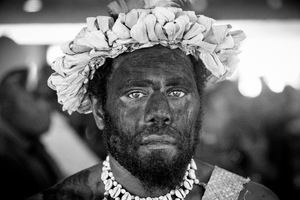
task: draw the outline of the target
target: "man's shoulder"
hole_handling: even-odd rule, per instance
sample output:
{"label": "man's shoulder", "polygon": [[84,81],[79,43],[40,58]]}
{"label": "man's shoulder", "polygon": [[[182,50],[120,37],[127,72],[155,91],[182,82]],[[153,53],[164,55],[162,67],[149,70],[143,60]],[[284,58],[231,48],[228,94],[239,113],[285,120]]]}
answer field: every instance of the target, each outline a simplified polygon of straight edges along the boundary
{"label": "man's shoulder", "polygon": [[[241,200],[276,200],[280,199],[275,195],[275,193],[266,187],[258,183],[252,181],[246,178],[242,177],[237,174],[228,171],[209,164],[200,160],[195,159],[196,162],[199,170],[196,171],[197,175],[198,179],[199,177],[200,182],[208,183],[211,179],[213,172],[222,171],[220,172],[228,174],[231,176],[225,176],[222,173],[222,177],[228,177],[232,178],[233,177],[237,178],[237,180],[242,179],[241,183],[243,184],[243,188],[240,193],[238,199]],[[227,180],[226,178],[225,183]],[[217,171],[215,170],[218,169]]]}
{"label": "man's shoulder", "polygon": [[275,193],[268,188],[258,183],[251,181],[244,185],[244,189],[241,192],[239,196],[239,200],[279,200],[279,199]]}
{"label": "man's shoulder", "polygon": [[94,196],[99,196],[99,198],[103,197],[104,189],[103,183],[101,179],[101,173],[102,165],[99,164],[81,171],[65,179],[53,186],[40,193],[33,196],[26,200],[48,200],[52,199],[61,200],[73,199],[77,200],[86,199],[92,199],[96,197]]}

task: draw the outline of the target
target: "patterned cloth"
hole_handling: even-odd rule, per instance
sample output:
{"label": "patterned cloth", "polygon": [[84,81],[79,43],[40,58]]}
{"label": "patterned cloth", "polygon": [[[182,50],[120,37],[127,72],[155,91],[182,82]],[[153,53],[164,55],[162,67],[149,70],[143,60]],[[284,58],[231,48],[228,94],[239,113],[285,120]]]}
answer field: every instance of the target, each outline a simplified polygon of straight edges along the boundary
{"label": "patterned cloth", "polygon": [[243,189],[243,185],[249,182],[251,180],[248,178],[244,178],[238,175],[232,173],[226,170],[220,168],[216,166],[212,173],[210,179],[205,188],[205,192],[203,197],[202,200],[237,200],[242,189]]}

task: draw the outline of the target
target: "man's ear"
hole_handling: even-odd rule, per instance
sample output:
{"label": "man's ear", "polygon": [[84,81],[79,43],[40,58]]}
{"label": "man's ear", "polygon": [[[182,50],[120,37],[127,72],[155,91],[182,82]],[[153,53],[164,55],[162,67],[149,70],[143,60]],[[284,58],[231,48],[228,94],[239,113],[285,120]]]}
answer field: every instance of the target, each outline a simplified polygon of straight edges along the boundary
{"label": "man's ear", "polygon": [[92,104],[92,110],[93,114],[97,127],[101,130],[103,130],[105,125],[104,120],[104,115],[103,108],[101,102],[95,97],[96,96],[90,95],[90,99]]}

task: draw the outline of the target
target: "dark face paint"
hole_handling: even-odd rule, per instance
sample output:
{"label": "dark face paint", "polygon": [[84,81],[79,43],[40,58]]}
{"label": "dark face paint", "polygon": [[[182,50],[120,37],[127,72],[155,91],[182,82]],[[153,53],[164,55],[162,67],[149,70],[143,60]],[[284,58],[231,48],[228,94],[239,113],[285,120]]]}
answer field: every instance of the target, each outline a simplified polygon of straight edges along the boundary
{"label": "dark face paint", "polygon": [[198,140],[198,135],[201,127],[200,120],[200,99],[197,88],[192,65],[189,59],[179,50],[170,50],[163,47],[156,47],[150,49],[140,50],[130,54],[122,56],[114,62],[114,70],[108,84],[108,93],[106,106],[107,122],[105,132],[108,142],[108,150],[117,161],[135,176],[139,178],[148,190],[155,188],[171,188],[180,183],[184,174],[186,167],[194,153]]}

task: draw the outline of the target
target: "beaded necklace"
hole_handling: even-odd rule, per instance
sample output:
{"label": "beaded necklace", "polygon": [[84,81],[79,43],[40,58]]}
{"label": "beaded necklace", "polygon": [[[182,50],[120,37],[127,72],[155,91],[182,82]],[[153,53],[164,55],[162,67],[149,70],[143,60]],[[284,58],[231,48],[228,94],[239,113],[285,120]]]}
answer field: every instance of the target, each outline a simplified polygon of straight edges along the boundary
{"label": "beaded necklace", "polygon": [[189,192],[193,189],[193,185],[196,184],[204,187],[205,189],[206,184],[199,182],[199,181],[196,177],[195,171],[197,170],[197,167],[195,162],[192,158],[190,163],[189,163],[182,182],[181,182],[180,186],[176,187],[176,189],[172,190],[168,193],[162,196],[156,197],[148,197],[144,198],[137,196],[131,194],[123,188],[121,184],[118,183],[113,175],[109,162],[109,156],[107,156],[106,160],[103,161],[103,167],[102,171],[101,178],[105,186],[104,200],[108,200],[109,196],[114,199],[117,200],[174,200],[172,199],[179,200],[184,200],[184,199]]}

